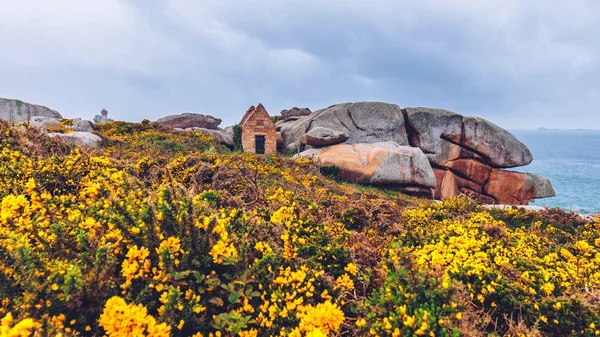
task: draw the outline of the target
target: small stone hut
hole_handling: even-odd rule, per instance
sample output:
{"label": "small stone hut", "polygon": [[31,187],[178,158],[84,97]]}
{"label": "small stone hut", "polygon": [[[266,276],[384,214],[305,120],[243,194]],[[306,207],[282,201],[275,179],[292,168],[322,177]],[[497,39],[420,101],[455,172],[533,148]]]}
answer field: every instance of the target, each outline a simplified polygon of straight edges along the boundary
{"label": "small stone hut", "polygon": [[260,154],[272,154],[276,153],[276,127],[262,104],[259,104],[257,107],[251,106],[244,115],[240,123],[242,131],[242,146],[244,152]]}

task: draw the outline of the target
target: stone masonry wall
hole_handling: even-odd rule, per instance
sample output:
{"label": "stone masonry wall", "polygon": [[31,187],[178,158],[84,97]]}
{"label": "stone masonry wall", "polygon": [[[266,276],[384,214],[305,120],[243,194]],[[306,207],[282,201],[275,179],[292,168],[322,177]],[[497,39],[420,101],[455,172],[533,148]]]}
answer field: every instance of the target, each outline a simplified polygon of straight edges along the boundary
{"label": "stone masonry wall", "polygon": [[256,153],[256,149],[255,136],[260,136],[261,135],[265,136],[265,154],[272,154],[276,153],[276,128],[270,117],[262,105],[260,103],[257,108],[252,107],[247,111],[242,120],[242,144],[244,152]]}

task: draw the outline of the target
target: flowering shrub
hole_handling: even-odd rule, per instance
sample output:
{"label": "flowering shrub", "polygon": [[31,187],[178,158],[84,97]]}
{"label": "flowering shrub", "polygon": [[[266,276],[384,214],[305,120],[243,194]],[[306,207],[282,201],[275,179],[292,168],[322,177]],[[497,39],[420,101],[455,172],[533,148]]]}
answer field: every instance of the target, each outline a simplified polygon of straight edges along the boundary
{"label": "flowering shrub", "polygon": [[105,140],[101,149],[83,150],[44,136],[33,128],[15,127],[0,121],[0,318],[0,335],[121,336],[384,336],[489,334],[595,335],[599,333],[600,225],[559,213],[526,213],[516,210],[484,211],[466,197],[449,200],[440,205],[379,190],[338,183],[322,176],[308,160],[229,153],[202,133],[177,133],[151,123],[105,123],[95,131]]}

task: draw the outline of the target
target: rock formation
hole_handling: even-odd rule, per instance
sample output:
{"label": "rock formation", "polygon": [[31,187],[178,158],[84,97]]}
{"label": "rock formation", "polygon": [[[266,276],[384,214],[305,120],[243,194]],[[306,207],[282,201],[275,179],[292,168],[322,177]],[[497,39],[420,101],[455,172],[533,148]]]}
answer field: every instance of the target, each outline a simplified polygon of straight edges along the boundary
{"label": "rock formation", "polygon": [[224,145],[233,150],[233,131],[229,132],[226,129],[222,129],[218,127],[221,123],[221,119],[208,115],[196,113],[183,113],[181,114],[166,116],[157,120],[156,122],[162,125],[174,128],[175,129],[183,131],[195,131],[203,133],[216,139],[219,143]]}
{"label": "rock formation", "polygon": [[49,117],[35,116],[30,119],[29,124],[31,126],[37,127],[45,131],[59,128],[64,127],[64,129],[76,131],[87,132],[93,132],[93,123],[89,121],[78,118],[73,119],[69,120],[62,119]]}
{"label": "rock formation", "polygon": [[217,129],[210,129],[195,127],[191,127],[193,128],[181,129],[179,130],[186,131],[194,131],[203,133],[210,136],[214,138],[221,144],[225,145],[231,149],[233,149],[234,144],[233,141],[233,135],[229,133],[225,130],[219,128]]}
{"label": "rock formation", "polygon": [[[555,196],[555,192],[547,179],[539,175],[502,170],[529,164],[533,158],[528,148],[507,131],[492,123],[481,118],[463,116],[447,110],[427,108],[401,108],[396,105],[378,102],[341,103],[291,120],[277,123],[282,136],[281,149],[286,153],[308,149],[300,155],[312,155],[319,160],[330,151],[328,146],[338,147],[349,144],[379,144],[368,147],[360,146],[361,151],[382,151],[378,147],[383,142],[393,142],[400,146],[409,147],[423,152],[430,164],[431,175],[435,177],[434,196],[439,200],[465,193],[484,203],[521,205],[526,204],[532,199]],[[340,169],[355,177],[356,173],[347,165],[339,165]],[[423,186],[419,183],[408,181],[400,184]]]}
{"label": "rock formation", "polygon": [[100,147],[102,140],[99,136],[89,132],[74,132],[65,134],[59,133],[49,133],[48,136],[53,137],[61,137],[64,141],[69,142],[76,145],[85,147],[96,148]]}
{"label": "rock formation", "polygon": [[311,158],[322,167],[335,167],[339,169],[338,177],[350,182],[400,188],[405,187],[418,189],[431,197],[431,188],[435,188],[435,177],[427,159],[420,149],[407,146],[401,146],[393,141],[374,143],[339,144],[331,146],[318,148],[312,148],[299,154],[298,156]]}
{"label": "rock formation", "polygon": [[217,129],[222,120],[209,115],[205,115],[197,113],[181,113],[183,114],[171,115],[158,119],[156,122],[162,125],[177,128],[185,129],[195,127],[209,129]]}
{"label": "rock formation", "polygon": [[43,106],[23,102],[19,100],[0,98],[0,118],[8,121],[17,123],[21,122],[25,122],[35,116],[49,117],[54,118],[62,118],[61,114],[53,110]]}
{"label": "rock formation", "polygon": [[280,114],[281,116],[281,120],[284,121],[288,121],[295,120],[302,116],[310,115],[311,114],[311,110],[307,108],[300,108],[294,107],[294,108],[287,110],[282,110]]}
{"label": "rock formation", "polygon": [[344,142],[349,139],[349,135],[345,132],[338,131],[323,127],[317,127],[311,129],[301,137],[300,142],[303,144],[316,147],[320,147],[324,146],[333,145]]}

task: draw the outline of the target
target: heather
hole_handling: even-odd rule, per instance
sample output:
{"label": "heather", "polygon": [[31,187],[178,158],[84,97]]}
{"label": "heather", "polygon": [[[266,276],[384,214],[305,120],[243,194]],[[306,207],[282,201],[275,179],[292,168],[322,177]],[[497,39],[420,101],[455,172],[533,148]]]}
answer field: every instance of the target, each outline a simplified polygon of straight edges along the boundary
{"label": "heather", "polygon": [[0,123],[0,335],[127,336],[337,336],[579,335],[584,336],[600,334],[600,222],[557,211],[484,210],[472,200],[463,196],[437,203],[371,187],[342,183],[321,174],[318,166],[308,159],[233,153],[202,133],[182,133],[150,122],[134,123],[115,122],[101,124],[94,131],[104,139],[101,149],[82,149],[45,136],[38,129]]}

